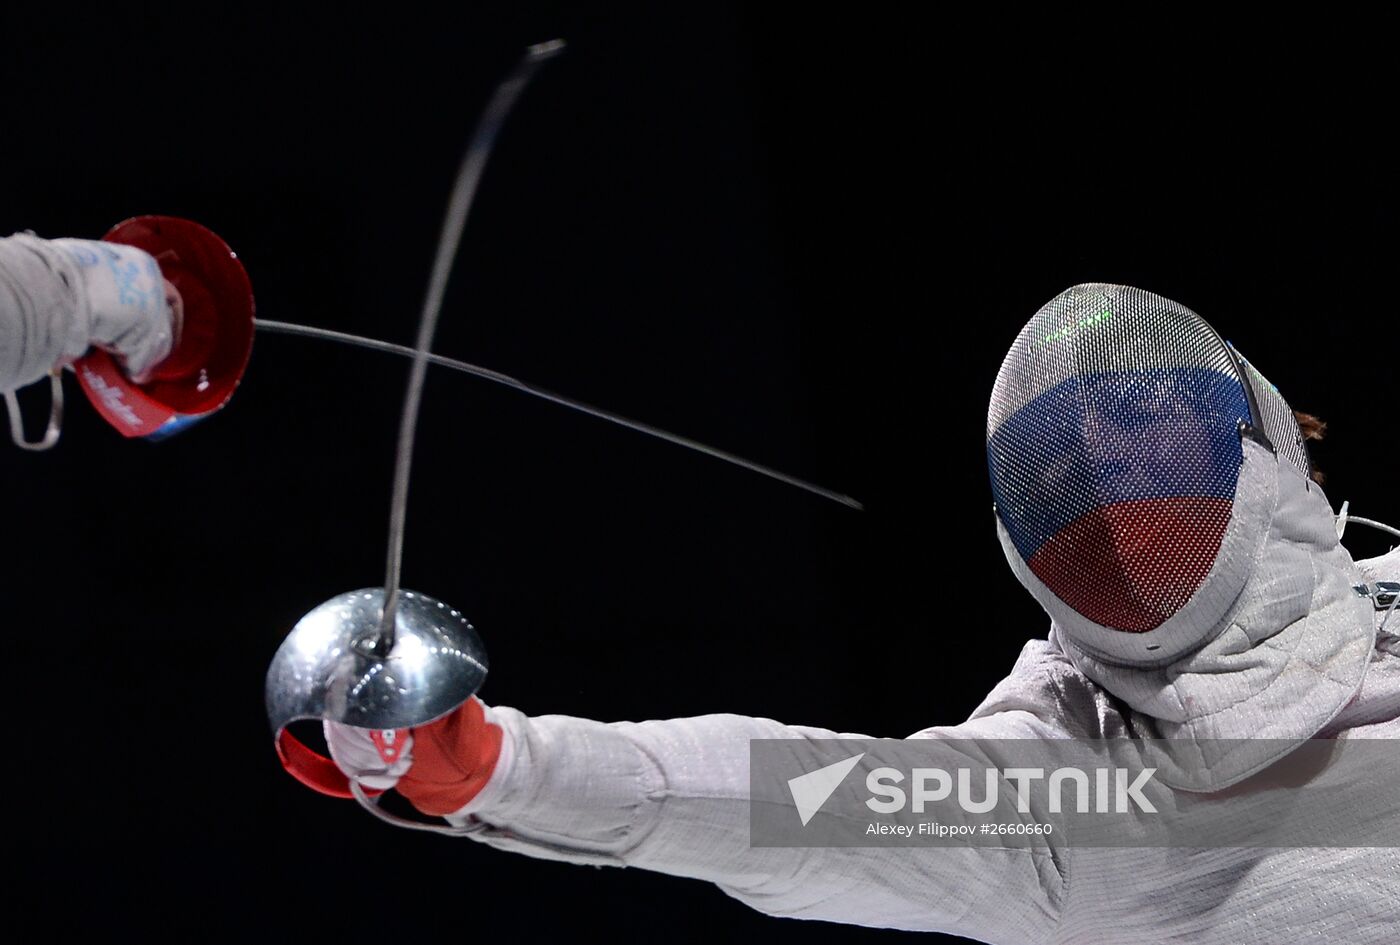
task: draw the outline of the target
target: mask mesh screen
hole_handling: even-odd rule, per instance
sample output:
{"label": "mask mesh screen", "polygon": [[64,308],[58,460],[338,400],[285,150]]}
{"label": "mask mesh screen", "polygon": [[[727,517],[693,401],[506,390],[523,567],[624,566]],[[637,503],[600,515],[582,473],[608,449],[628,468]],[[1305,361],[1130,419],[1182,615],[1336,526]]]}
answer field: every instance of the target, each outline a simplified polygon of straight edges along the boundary
{"label": "mask mesh screen", "polygon": [[1211,569],[1230,518],[1242,456],[1238,423],[1251,421],[1248,401],[1229,349],[1209,325],[1184,306],[1141,290],[1111,285],[1085,285],[1066,291],[1041,309],[1023,329],[1004,362],[994,386],[987,428],[988,464],[998,513],[1016,550],[1039,580],[1063,601],[1096,624],[1128,632],[1152,630],[1181,609]]}

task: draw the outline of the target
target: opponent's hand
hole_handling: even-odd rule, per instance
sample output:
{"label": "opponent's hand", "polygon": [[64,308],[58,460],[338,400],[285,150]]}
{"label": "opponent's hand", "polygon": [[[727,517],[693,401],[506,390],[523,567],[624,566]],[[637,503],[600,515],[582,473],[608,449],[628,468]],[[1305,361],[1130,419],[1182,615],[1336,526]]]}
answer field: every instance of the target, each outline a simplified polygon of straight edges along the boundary
{"label": "opponent's hand", "polygon": [[394,788],[424,814],[442,817],[459,811],[475,798],[491,777],[500,757],[503,729],[488,717],[489,711],[479,699],[472,697],[457,710],[431,723],[408,730],[373,731],[326,721],[325,736],[332,758],[345,775],[359,779],[366,787],[383,790]]}
{"label": "opponent's hand", "polygon": [[79,289],[86,302],[90,320],[89,339],[92,345],[112,352],[132,379],[139,383],[148,378],[152,369],[168,356],[176,344],[183,313],[179,293],[165,280],[155,259],[137,247],[109,242],[59,238],[50,242],[73,260],[81,281]]}

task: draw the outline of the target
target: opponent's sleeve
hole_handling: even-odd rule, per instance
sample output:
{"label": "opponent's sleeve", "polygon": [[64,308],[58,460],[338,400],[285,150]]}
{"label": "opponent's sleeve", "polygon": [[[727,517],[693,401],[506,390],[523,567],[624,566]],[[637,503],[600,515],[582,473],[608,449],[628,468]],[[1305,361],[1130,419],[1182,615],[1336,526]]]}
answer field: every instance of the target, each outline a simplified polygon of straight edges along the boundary
{"label": "opponent's sleeve", "polygon": [[40,379],[58,364],[80,357],[89,346],[89,318],[80,289],[80,280],[71,258],[44,240],[22,234],[0,239],[0,391],[12,390]]}
{"label": "opponent's sleeve", "polygon": [[[865,738],[731,714],[663,721],[604,723],[564,716],[528,717],[510,708],[494,707],[490,712],[505,733],[501,760],[491,780],[470,805],[448,819],[474,828],[469,835],[493,846],[544,858],[599,865],[633,866],[713,882],[728,894],[767,914],[895,928],[952,932],[990,941],[1030,941],[1045,938],[1057,921],[1064,888],[1060,862],[1049,848],[753,848],[749,842],[749,740]],[[1012,716],[981,720],[920,734],[952,738],[993,736]],[[1005,737],[1027,737],[1027,729],[1011,723]]]}

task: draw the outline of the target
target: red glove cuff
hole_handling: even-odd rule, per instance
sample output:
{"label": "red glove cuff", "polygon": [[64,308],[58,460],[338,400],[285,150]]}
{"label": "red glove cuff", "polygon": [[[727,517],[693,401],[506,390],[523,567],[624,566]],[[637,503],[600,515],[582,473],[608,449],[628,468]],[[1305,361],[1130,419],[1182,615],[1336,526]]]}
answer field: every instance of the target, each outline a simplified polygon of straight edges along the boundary
{"label": "red glove cuff", "polygon": [[431,723],[413,728],[412,767],[398,781],[395,789],[423,813],[432,816],[443,816],[456,812],[469,803],[489,781],[500,755],[503,732],[499,725],[487,722],[482,703],[473,696],[454,712]]}

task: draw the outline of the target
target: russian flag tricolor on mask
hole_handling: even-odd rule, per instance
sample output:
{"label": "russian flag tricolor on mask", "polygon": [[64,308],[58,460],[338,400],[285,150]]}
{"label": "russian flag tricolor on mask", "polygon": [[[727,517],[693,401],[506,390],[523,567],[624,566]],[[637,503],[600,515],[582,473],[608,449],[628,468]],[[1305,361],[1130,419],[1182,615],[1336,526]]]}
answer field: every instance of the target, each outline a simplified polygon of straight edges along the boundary
{"label": "russian flag tricolor on mask", "polygon": [[1179,304],[1136,288],[1095,284],[1071,288],[1043,307],[1019,334],[998,375],[988,419],[987,454],[996,511],[1013,547],[1033,574],[1059,599],[1096,625],[1132,634],[1153,630],[1179,611],[1207,577],[1229,526],[1242,460],[1241,423],[1251,423],[1250,402],[1228,346],[1199,316]]}

